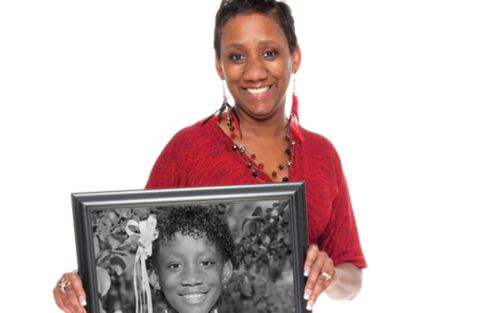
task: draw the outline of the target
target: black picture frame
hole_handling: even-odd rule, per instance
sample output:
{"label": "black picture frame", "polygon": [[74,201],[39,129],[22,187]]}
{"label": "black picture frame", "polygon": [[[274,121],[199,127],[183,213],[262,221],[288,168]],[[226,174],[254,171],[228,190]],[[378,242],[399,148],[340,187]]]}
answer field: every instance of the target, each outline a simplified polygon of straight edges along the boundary
{"label": "black picture frame", "polygon": [[[218,313],[237,311],[233,306],[231,310],[232,297],[248,298],[246,305],[253,304],[252,308],[244,312],[259,312],[265,305],[277,305],[273,312],[278,312],[283,304],[275,301],[287,301],[287,312],[306,313],[306,302],[303,298],[305,281],[303,274],[304,262],[308,246],[308,237],[305,188],[304,182],[289,182],[264,184],[141,190],[79,193],[72,193],[72,201],[79,273],[87,296],[87,313],[114,312],[117,306],[126,305],[118,300],[108,300],[115,292],[107,293],[113,288],[122,290],[131,283],[123,277],[130,276],[130,259],[124,254],[119,257],[120,247],[124,246],[126,240],[120,241],[123,237],[123,225],[126,219],[140,220],[177,207],[199,206],[219,211],[227,216],[234,214],[232,229],[240,229],[240,234],[231,233],[241,239],[236,244],[242,251],[238,268],[240,275],[234,279],[230,296],[224,294],[226,298],[221,300],[223,309]],[[255,268],[271,277],[262,287],[262,277],[252,277]],[[106,283],[100,285],[103,268],[107,271],[111,285],[108,289]],[[249,266],[249,276],[241,279],[241,273]],[[260,225],[252,231],[249,222],[255,220],[254,224]],[[263,259],[268,261],[265,272],[261,266]],[[272,294],[281,288],[285,291],[280,296]],[[131,295],[127,296],[119,295],[119,299],[126,298],[129,304]],[[275,229],[269,237],[264,229]],[[283,278],[285,270],[288,276],[293,273],[293,278]],[[285,235],[274,235],[277,228]],[[134,247],[132,243],[128,252],[134,254]],[[278,264],[283,272],[275,274]],[[104,289],[104,295],[99,295],[99,288]],[[116,307],[110,310],[109,301]],[[279,258],[288,258],[290,262],[285,262]],[[278,279],[283,280],[277,288]],[[257,285],[257,280],[261,281],[261,285]],[[254,252],[260,249],[265,252]],[[259,263],[251,264],[252,260]],[[124,313],[128,311],[120,308]],[[247,289],[247,293],[241,292]],[[134,294],[134,298],[140,297]]]}

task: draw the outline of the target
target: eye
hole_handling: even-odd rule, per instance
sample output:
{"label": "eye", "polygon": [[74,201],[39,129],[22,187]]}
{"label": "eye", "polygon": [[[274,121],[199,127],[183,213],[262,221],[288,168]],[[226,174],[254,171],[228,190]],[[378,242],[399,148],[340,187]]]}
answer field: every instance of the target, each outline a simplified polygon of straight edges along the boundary
{"label": "eye", "polygon": [[242,54],[238,53],[231,53],[229,56],[229,58],[232,62],[239,63],[243,62],[244,58],[244,56]]}
{"label": "eye", "polygon": [[276,49],[268,49],[270,50],[266,50],[263,54],[264,58],[268,59],[272,59],[279,55],[279,51]]}
{"label": "eye", "polygon": [[209,267],[215,264],[215,262],[210,260],[203,260],[200,262],[201,266],[205,267]]}
{"label": "eye", "polygon": [[182,268],[182,264],[177,262],[173,262],[175,263],[171,263],[167,265],[167,268],[170,269],[178,269]]}

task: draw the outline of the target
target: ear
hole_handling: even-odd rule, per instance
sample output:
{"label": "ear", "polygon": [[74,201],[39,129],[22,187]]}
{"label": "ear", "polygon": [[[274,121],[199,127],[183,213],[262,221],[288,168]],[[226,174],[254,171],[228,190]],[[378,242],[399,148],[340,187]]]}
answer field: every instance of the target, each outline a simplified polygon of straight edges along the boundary
{"label": "ear", "polygon": [[159,276],[157,273],[156,269],[154,269],[149,271],[149,282],[152,287],[156,290],[161,290]]}
{"label": "ear", "polygon": [[233,270],[233,266],[231,261],[229,260],[225,262],[223,266],[222,273],[223,278],[222,280],[223,284],[227,283],[229,280],[232,274]]}
{"label": "ear", "polygon": [[225,78],[224,72],[223,69],[221,62],[220,57],[216,55],[215,58],[215,64],[217,72],[221,80],[224,80]]}
{"label": "ear", "polygon": [[301,52],[300,47],[298,44],[297,46],[295,49],[295,50],[292,55],[292,73],[296,73],[300,67],[301,61]]}

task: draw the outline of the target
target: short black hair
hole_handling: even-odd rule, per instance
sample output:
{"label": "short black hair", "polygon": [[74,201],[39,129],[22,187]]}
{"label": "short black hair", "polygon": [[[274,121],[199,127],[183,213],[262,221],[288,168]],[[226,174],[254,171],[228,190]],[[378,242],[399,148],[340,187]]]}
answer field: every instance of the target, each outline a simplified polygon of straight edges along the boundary
{"label": "short black hair", "polygon": [[292,16],[290,7],[284,2],[273,0],[222,0],[221,4],[216,15],[214,35],[214,47],[217,57],[220,57],[220,47],[221,43],[222,29],[226,22],[231,18],[241,14],[258,13],[266,15],[275,19],[283,30],[286,36],[290,52],[293,53],[297,46],[297,40],[296,36],[293,16]]}
{"label": "short black hair", "polygon": [[234,243],[231,232],[228,225],[221,215],[215,211],[203,206],[195,205],[197,206],[184,206],[163,208],[159,210],[157,220],[157,228],[159,232],[159,238],[153,242],[153,256],[157,256],[161,245],[167,241],[174,239],[176,233],[192,237],[197,239],[204,238],[216,245],[216,249],[222,253],[222,259],[224,263],[229,260],[235,265],[234,248]]}

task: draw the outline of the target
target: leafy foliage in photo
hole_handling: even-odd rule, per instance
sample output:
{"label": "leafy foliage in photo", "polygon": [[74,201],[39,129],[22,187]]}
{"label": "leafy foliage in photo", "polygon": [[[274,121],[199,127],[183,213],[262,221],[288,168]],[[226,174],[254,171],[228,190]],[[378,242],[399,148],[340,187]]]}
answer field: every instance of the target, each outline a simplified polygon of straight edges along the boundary
{"label": "leafy foliage in photo", "polygon": [[265,206],[259,205],[250,209],[252,214],[242,220],[240,226],[241,235],[236,240],[236,257],[238,264],[227,286],[226,291],[223,295],[219,312],[241,312],[245,313],[284,312],[293,312],[293,282],[291,258],[292,250],[289,231],[290,217],[288,202],[266,202]]}

